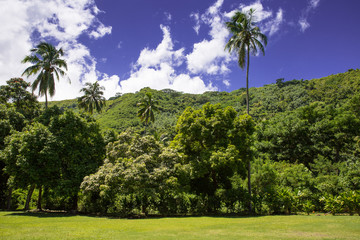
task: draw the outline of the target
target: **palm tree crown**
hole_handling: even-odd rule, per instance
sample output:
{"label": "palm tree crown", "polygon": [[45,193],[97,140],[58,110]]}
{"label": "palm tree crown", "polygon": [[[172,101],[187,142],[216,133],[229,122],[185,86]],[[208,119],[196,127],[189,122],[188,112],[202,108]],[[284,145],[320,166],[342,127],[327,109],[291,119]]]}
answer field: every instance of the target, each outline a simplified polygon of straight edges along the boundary
{"label": "palm tree crown", "polygon": [[67,64],[64,59],[59,58],[64,55],[62,48],[57,49],[52,45],[46,42],[42,42],[33,49],[31,49],[31,54],[25,57],[22,61],[22,63],[29,63],[34,64],[26,69],[25,70],[22,75],[27,75],[28,78],[31,75],[35,75],[40,72],[32,84],[32,91],[35,91],[39,86],[39,96],[45,96],[46,106],[47,108],[47,92],[52,97],[55,93],[55,88],[54,73],[58,81],[61,76],[65,76],[65,71],[61,68],[67,69]]}
{"label": "palm tree crown", "polygon": [[106,100],[103,96],[103,91],[101,91],[106,89],[104,87],[99,85],[98,81],[96,81],[96,82],[92,84],[88,82],[84,84],[87,86],[79,91],[84,92],[83,96],[78,98],[78,102],[79,108],[85,108],[83,109],[91,114],[92,114],[94,109],[98,112],[101,112],[102,108],[107,105],[106,104]]}
{"label": "palm tree crown", "polygon": [[152,95],[150,92],[147,92],[144,98],[140,100],[140,101],[137,105],[139,106],[138,115],[139,118],[147,125],[150,121],[153,122],[155,121],[154,112],[154,111],[158,111],[158,109],[156,105],[157,101],[155,100],[153,100]]}

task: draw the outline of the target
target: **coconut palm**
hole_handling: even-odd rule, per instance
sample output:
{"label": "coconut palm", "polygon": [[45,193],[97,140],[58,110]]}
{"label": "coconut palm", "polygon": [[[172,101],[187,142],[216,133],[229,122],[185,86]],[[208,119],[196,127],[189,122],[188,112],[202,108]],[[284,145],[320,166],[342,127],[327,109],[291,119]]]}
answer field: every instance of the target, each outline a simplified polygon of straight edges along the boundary
{"label": "coconut palm", "polygon": [[[246,94],[247,114],[249,114],[249,78],[250,54],[257,55],[259,50],[265,55],[265,50],[264,45],[267,46],[267,38],[265,34],[261,33],[260,28],[256,24],[254,20],[254,14],[255,10],[250,9],[250,11],[245,13],[240,12],[236,12],[234,16],[232,17],[230,22],[226,22],[226,26],[232,35],[225,47],[225,51],[227,49],[231,52],[236,52],[238,56],[238,63],[240,68],[244,69],[246,63]],[[248,159],[248,190],[251,198],[251,168],[250,159]],[[250,201],[249,206],[250,213],[252,211],[252,206]]]}
{"label": "coconut palm", "polygon": [[150,123],[148,122],[153,122],[155,121],[154,112],[158,111],[158,109],[156,105],[157,101],[153,100],[152,95],[150,92],[147,92],[145,96],[140,101],[137,105],[139,106],[138,115],[139,119],[144,122],[146,126]]}
{"label": "coconut palm", "polygon": [[106,89],[104,87],[99,85],[98,81],[97,80],[94,84],[87,82],[85,87],[80,90],[81,92],[85,92],[83,96],[78,98],[78,104],[79,108],[83,108],[83,109],[91,114],[92,114],[94,109],[98,112],[101,112],[102,108],[107,105],[106,104],[106,100],[103,96],[103,91],[101,91]]}
{"label": "coconut palm", "polygon": [[39,96],[45,96],[45,106],[47,109],[48,93],[52,97],[55,93],[55,87],[54,74],[59,81],[60,76],[64,76],[65,72],[63,69],[67,70],[67,64],[64,59],[59,58],[64,55],[62,48],[57,49],[52,45],[46,42],[42,42],[33,49],[31,49],[31,54],[25,57],[22,61],[22,63],[29,63],[33,64],[33,65],[25,69],[22,75],[27,75],[28,78],[31,75],[35,75],[39,72],[36,78],[32,84],[32,89],[33,93],[39,87]]}
{"label": "coconut palm", "polygon": [[248,82],[250,59],[250,54],[257,55],[259,49],[265,56],[265,50],[264,45],[267,46],[267,38],[265,34],[261,33],[259,28],[254,21],[254,14],[255,10],[251,9],[248,13],[236,12],[230,22],[226,22],[226,26],[233,35],[229,40],[225,47],[227,49],[231,52],[233,51],[237,53],[238,57],[238,63],[241,68],[244,69],[246,64],[247,68],[246,73],[246,88],[247,92],[246,96],[247,110],[247,114],[249,114],[249,101]]}

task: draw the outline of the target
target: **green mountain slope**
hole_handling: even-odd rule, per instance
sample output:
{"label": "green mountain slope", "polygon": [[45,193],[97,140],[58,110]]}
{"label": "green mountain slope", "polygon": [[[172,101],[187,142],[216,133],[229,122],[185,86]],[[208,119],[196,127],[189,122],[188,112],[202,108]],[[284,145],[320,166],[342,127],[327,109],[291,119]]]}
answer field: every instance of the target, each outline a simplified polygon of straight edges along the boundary
{"label": "green mountain slope", "polygon": [[[137,116],[137,103],[144,95],[148,91],[152,92],[154,98],[158,101],[159,111],[156,115],[156,120],[153,128],[160,133],[166,130],[173,128],[176,123],[177,118],[184,110],[188,106],[199,108],[208,101],[213,104],[218,103],[224,106],[233,106],[239,113],[245,113],[246,101],[246,94],[245,89],[241,89],[230,92],[206,92],[203,94],[186,94],[172,90],[166,89],[159,91],[148,88],[143,88],[139,92],[123,94],[122,96],[107,101],[107,105],[102,113],[94,115],[103,129],[114,129],[119,132],[131,127],[139,130],[143,127]],[[336,106],[341,106],[349,99],[360,91],[360,70],[351,70],[347,72],[311,80],[297,80],[285,81],[277,80],[277,83],[267,85],[257,88],[250,88],[250,114],[256,119],[266,119],[271,117],[280,112],[291,111],[314,102],[319,101]],[[48,105],[57,105],[61,108],[72,108],[77,109],[76,100],[67,100],[63,101],[52,102]]]}

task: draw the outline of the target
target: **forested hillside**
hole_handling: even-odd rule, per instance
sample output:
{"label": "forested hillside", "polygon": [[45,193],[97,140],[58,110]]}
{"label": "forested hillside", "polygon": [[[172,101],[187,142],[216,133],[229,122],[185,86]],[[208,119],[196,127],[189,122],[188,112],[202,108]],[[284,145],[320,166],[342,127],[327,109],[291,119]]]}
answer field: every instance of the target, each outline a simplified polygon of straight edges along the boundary
{"label": "forested hillside", "polygon": [[[270,84],[262,87],[249,89],[250,97],[250,115],[256,120],[261,120],[268,119],[279,113],[294,110],[314,102],[322,102],[327,105],[331,105],[335,107],[341,107],[360,91],[360,69],[352,70],[352,69],[347,72],[311,80],[291,80],[287,81],[283,79],[274,80],[275,84]],[[137,116],[137,107],[136,105],[146,92],[152,92],[154,99],[158,101],[159,113],[157,113],[154,128],[158,131],[168,130],[176,124],[177,117],[184,111],[187,106],[191,106],[197,109],[208,102],[214,104],[219,103],[222,107],[231,106],[240,113],[245,113],[246,101],[246,95],[245,88],[230,92],[206,92],[203,94],[188,94],[175,91],[170,89],[166,89],[159,91],[147,88],[144,88],[136,93],[127,93],[111,99],[107,101],[107,105],[103,112],[95,116],[103,129],[112,128],[119,132],[131,127],[139,129],[143,126]],[[62,101],[50,102],[49,106],[56,105],[62,108],[77,108],[77,104],[76,100],[66,100]]]}

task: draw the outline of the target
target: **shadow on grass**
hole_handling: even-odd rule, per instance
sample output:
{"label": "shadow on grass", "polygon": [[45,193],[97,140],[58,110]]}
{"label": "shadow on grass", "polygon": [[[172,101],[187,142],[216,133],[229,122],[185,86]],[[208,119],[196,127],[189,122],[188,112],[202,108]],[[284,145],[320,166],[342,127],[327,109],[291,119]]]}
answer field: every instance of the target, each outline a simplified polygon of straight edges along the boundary
{"label": "shadow on grass", "polygon": [[27,211],[18,211],[16,212],[12,212],[5,215],[6,216],[23,216],[34,217],[43,218],[62,217],[72,217],[78,215],[66,212],[51,212],[39,211],[35,212]]}
{"label": "shadow on grass", "polygon": [[153,214],[145,216],[146,215],[133,215],[124,217],[124,216],[104,214],[87,214],[79,212],[78,213],[64,212],[66,211],[60,212],[36,211],[20,211],[16,212],[10,212],[4,216],[22,216],[33,217],[44,218],[65,217],[69,217],[80,216],[97,218],[120,219],[134,219],[132,220],[141,219],[152,219],[175,218],[199,218],[203,217],[218,218],[250,218],[263,217],[263,215],[251,215],[229,214],[206,214],[202,215],[194,214],[180,215],[182,214],[172,215],[157,215]]}

